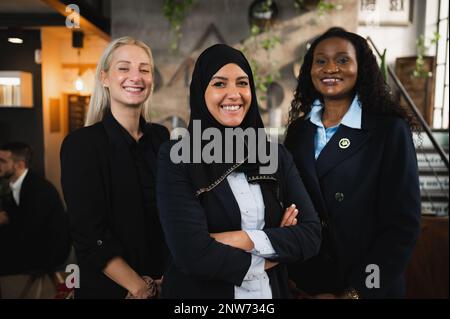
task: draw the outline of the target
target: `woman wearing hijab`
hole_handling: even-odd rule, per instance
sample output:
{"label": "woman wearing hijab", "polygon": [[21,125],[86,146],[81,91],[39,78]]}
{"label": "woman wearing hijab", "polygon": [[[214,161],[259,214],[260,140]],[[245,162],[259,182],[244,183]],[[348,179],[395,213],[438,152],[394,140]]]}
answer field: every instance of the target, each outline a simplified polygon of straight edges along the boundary
{"label": "woman wearing hijab", "polygon": [[[206,141],[198,141],[198,134],[212,129],[221,134],[215,134],[213,143],[223,150],[221,160],[210,162],[203,158],[199,161],[175,164],[172,147],[180,142],[171,141],[161,146],[158,164],[157,189],[157,200],[161,223],[172,258],[170,265],[164,275],[162,290],[162,298],[291,298],[288,286],[286,263],[307,259],[317,253],[320,243],[320,227],[317,215],[290,156],[283,146],[275,144],[278,153],[276,170],[272,174],[262,173],[262,156],[256,155],[257,145],[269,145],[265,135],[259,137],[257,142],[247,139],[244,161],[233,157],[232,161],[223,160],[230,151],[237,152],[241,136],[230,142],[226,137],[225,130],[255,130],[264,128],[259,114],[251,68],[241,52],[226,45],[219,44],[206,49],[196,61],[190,88],[190,100],[191,114],[187,140],[191,157],[204,153]],[[201,150],[196,149],[196,143],[202,146]],[[289,204],[285,211],[284,204]],[[195,126],[201,124],[200,130]]]}

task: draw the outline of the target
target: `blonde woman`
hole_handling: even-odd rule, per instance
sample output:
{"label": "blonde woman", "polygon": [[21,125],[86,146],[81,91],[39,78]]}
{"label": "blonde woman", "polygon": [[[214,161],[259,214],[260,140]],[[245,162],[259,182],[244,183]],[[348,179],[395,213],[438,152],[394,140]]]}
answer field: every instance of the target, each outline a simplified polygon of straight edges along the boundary
{"label": "blonde woman", "polygon": [[149,101],[152,94],[153,78],[153,61],[150,48],[142,42],[130,37],[122,37],[110,43],[104,52],[97,67],[95,88],[90,104],[85,127],[73,132],[66,137],[61,148],[61,180],[70,218],[71,232],[80,271],[80,287],[76,289],[75,298],[137,298],[142,299],[154,297],[158,279],[162,276],[167,253],[156,207],[154,185],[156,170],[155,160],[160,144],[169,138],[168,130],[159,125],[149,123]]}

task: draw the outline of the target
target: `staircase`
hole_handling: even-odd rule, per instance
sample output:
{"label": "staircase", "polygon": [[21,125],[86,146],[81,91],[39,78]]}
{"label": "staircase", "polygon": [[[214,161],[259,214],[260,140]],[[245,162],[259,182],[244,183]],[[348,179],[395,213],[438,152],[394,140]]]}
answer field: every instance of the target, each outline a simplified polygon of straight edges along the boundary
{"label": "staircase", "polygon": [[[413,139],[416,147],[419,171],[419,177],[422,201],[422,215],[448,216],[449,210],[449,179],[448,170],[440,156],[436,151],[427,135],[422,131],[419,137],[416,133]],[[432,130],[433,137],[442,146],[448,157],[449,147],[449,130]]]}

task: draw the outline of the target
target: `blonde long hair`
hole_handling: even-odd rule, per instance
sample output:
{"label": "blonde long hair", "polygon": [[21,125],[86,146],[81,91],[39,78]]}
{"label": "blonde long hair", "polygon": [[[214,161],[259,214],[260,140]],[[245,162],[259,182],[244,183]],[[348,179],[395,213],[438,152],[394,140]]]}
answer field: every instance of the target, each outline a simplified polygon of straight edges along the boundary
{"label": "blonde long hair", "polygon": [[[85,126],[92,125],[102,120],[106,110],[110,105],[110,97],[109,90],[103,86],[101,75],[101,71],[108,72],[111,65],[112,56],[116,49],[124,45],[135,45],[145,50],[149,57],[152,75],[154,74],[154,64],[151,49],[143,42],[129,36],[125,36],[117,39],[111,42],[104,51],[101,57],[96,69],[94,90],[89,104],[89,108],[86,119]],[[151,90],[149,97],[148,97],[141,106],[141,114],[148,123],[150,120],[150,102],[153,91],[153,84]]]}

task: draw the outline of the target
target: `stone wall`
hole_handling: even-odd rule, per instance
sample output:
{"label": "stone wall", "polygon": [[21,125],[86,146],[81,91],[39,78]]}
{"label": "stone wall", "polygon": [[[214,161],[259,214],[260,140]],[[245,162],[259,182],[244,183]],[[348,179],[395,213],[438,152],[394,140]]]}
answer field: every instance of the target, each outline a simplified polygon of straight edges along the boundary
{"label": "stone wall", "polygon": [[[189,84],[193,63],[201,51],[207,47],[220,41],[216,33],[210,32],[203,42],[201,40],[212,23],[226,43],[237,47],[247,43],[250,35],[250,27],[248,19],[248,10],[253,0],[197,0],[187,16],[182,26],[182,36],[178,55],[170,52],[170,31],[169,24],[163,13],[164,0],[147,1],[133,0],[124,1],[112,0],[111,7],[112,38],[128,35],[136,37],[148,43],[152,48],[156,66],[161,77],[153,98],[153,121],[162,121],[171,115],[176,115],[187,121],[189,114],[188,96]],[[340,26],[352,31],[357,31],[357,0],[341,0],[342,9],[332,11],[320,17],[313,11],[303,13],[296,10],[292,0],[276,0],[279,10],[277,22],[273,28],[273,33],[279,37],[282,42],[271,52],[270,61],[276,61],[281,77],[278,81],[277,99],[273,99],[278,107],[278,116],[281,115],[281,119],[270,121],[271,126],[281,126],[285,123],[296,82],[293,70],[293,64],[299,61],[302,49],[307,41],[333,26]],[[268,62],[264,51],[250,52],[246,56],[255,58],[263,65]],[[262,112],[265,123],[269,122],[268,113]],[[264,107],[266,101],[260,100],[260,104]]]}

